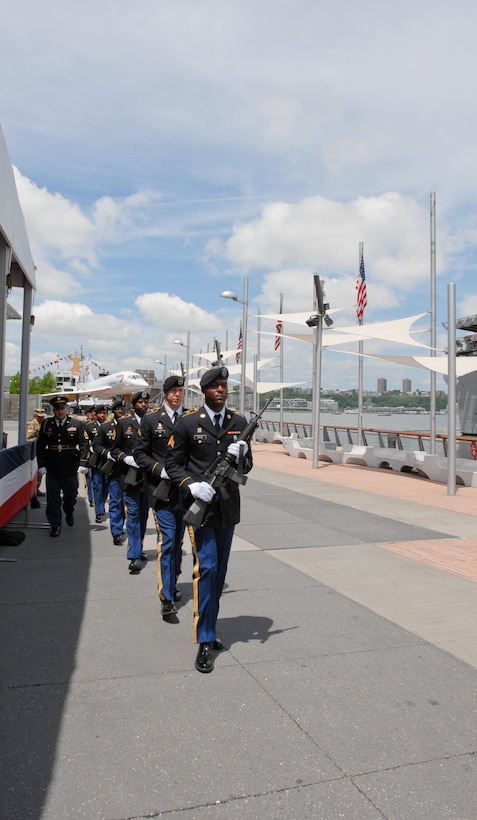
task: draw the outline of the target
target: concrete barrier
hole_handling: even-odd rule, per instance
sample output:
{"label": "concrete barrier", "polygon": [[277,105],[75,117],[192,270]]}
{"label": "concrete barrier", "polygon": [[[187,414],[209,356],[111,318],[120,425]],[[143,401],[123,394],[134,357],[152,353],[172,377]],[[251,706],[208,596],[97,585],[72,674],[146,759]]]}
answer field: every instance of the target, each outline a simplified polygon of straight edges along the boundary
{"label": "concrete barrier", "polygon": [[[448,465],[447,458],[419,451],[413,451],[413,465],[416,471],[423,475],[431,480],[443,483],[447,483],[448,477]],[[456,483],[465,486],[477,487],[477,462],[472,459],[456,458]]]}

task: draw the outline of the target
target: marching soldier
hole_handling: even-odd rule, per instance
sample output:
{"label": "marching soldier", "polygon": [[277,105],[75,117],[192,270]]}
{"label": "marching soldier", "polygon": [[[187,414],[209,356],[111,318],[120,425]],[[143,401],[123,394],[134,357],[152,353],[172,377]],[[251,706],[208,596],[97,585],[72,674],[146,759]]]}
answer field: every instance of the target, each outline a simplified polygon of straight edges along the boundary
{"label": "marching soldier", "polygon": [[46,475],[46,484],[47,498],[46,517],[50,524],[50,537],[56,537],[60,535],[62,520],[62,507],[65,514],[67,525],[74,526],[74,511],[78,490],[78,472],[86,474],[89,449],[88,437],[83,423],[69,415],[67,396],[53,396],[50,401],[54,416],[43,421],[38,435],[37,446],[37,456],[40,475]]}
{"label": "marching soldier", "polygon": [[[38,436],[42,421],[46,418],[46,411],[42,408],[35,408],[33,418],[27,425],[27,441],[34,441]],[[42,477],[38,472],[37,477],[37,486],[35,494],[31,497],[30,503],[31,509],[40,508],[40,503],[38,500],[38,496],[43,496],[44,494],[40,489]]]}
{"label": "marching soldier", "polygon": [[121,545],[124,540],[124,499],[120,481],[121,466],[110,454],[116,439],[116,430],[119,419],[123,417],[126,403],[122,398],[112,403],[112,419],[102,424],[99,428],[93,441],[93,449],[98,459],[98,467],[106,476],[109,493],[109,522],[114,545]]}
{"label": "marching soldier", "polygon": [[[158,591],[161,602],[161,612],[164,619],[177,613],[174,601],[180,600],[181,594],[177,587],[177,579],[181,571],[182,545],[185,528],[182,518],[182,511],[178,505],[178,490],[168,479],[165,469],[165,459],[169,437],[173,432],[175,423],[183,414],[184,378],[175,374],[165,379],[163,386],[164,402],[159,409],[146,415],[141,423],[134,452],[134,457],[139,465],[147,473],[149,506],[153,509],[157,535],[158,562],[157,569]],[[161,488],[167,491],[162,501],[152,494],[161,482]]]}
{"label": "marching soldier", "polygon": [[145,535],[148,515],[148,502],[143,473],[139,468],[133,454],[140,424],[148,409],[150,394],[146,391],[138,391],[131,399],[132,412],[118,420],[115,442],[111,451],[112,457],[121,464],[120,482],[124,493],[124,498],[127,510],[126,529],[128,540],[128,546],[127,557],[130,562],[129,567],[130,574],[137,574],[141,572],[148,557],[143,553],[143,540]]}
{"label": "marching soldier", "polygon": [[90,450],[89,465],[91,473],[91,480],[95,511],[95,523],[102,523],[105,513],[105,500],[107,496],[107,485],[105,475],[99,468],[94,450],[93,442],[100,427],[105,421],[106,417],[106,407],[103,405],[97,405],[94,409],[94,419],[85,423],[85,428],[90,442],[89,446]]}
{"label": "marching soldier", "polygon": [[207,479],[207,473],[218,458],[228,453],[243,462],[243,472],[248,473],[252,467],[251,451],[247,444],[237,440],[247,424],[244,416],[226,408],[228,371],[226,367],[216,367],[203,373],[200,384],[205,397],[204,404],[197,410],[183,416],[175,427],[168,444],[166,459],[166,471],[170,478],[180,489],[184,506],[187,510],[195,498],[211,504],[209,515],[201,527],[189,527],[194,557],[194,641],[200,645],[194,666],[198,671],[208,673],[214,669],[213,650],[218,651],[224,648],[216,633],[216,624],[235,525],[240,521],[240,498],[237,482],[229,481],[224,492],[217,493]]}

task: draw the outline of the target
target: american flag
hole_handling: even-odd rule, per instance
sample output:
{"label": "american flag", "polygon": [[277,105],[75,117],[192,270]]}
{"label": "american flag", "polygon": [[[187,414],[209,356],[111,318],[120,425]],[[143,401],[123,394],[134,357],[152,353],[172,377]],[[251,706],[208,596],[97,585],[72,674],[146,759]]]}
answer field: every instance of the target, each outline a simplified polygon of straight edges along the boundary
{"label": "american flag", "polygon": [[240,326],[240,330],[239,337],[237,345],[236,354],[236,363],[238,364],[240,361],[243,342],[242,326]]}
{"label": "american flag", "polygon": [[363,254],[361,252],[359,270],[356,286],[357,294],[357,302],[356,306],[358,322],[361,323],[364,315],[364,311],[367,305],[367,293],[365,271]]}
{"label": "american flag", "polygon": [[[279,318],[276,323],[276,331],[277,335],[275,339],[274,348],[276,352],[278,350],[280,346],[281,338],[280,334],[282,333],[282,322],[281,318]],[[282,302],[280,302],[280,315],[282,312]]]}

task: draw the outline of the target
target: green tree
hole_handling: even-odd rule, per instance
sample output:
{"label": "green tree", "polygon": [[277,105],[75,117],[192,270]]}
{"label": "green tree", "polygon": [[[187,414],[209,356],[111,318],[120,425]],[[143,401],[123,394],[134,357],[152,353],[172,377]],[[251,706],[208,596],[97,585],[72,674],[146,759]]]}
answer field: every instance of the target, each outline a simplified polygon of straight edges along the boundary
{"label": "green tree", "polygon": [[19,394],[20,392],[20,372],[18,372],[13,376],[11,377],[10,384],[10,393],[13,394]]}
{"label": "green tree", "polygon": [[[52,392],[56,389],[56,378],[49,370],[43,377],[35,377],[29,381],[28,392],[31,394],[40,394]],[[10,379],[10,394],[20,394],[20,372],[18,372]]]}

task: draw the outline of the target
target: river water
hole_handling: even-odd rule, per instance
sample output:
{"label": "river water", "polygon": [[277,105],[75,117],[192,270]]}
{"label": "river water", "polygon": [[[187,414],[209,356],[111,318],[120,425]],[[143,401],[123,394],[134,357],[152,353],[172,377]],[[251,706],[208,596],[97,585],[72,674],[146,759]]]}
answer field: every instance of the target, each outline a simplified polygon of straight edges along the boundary
{"label": "river water", "polygon": [[[429,414],[411,414],[393,413],[389,414],[369,413],[362,413],[362,427],[383,430],[426,432],[430,430],[431,418]],[[324,426],[358,427],[358,413],[332,413],[320,412],[320,429]],[[287,408],[283,413],[283,422],[312,424],[312,411],[291,411]],[[447,415],[437,414],[436,419],[436,432],[447,434]],[[280,421],[280,412],[276,410],[271,411],[267,410],[264,415],[264,420]],[[459,420],[457,415],[456,427],[458,434],[460,429]]]}

